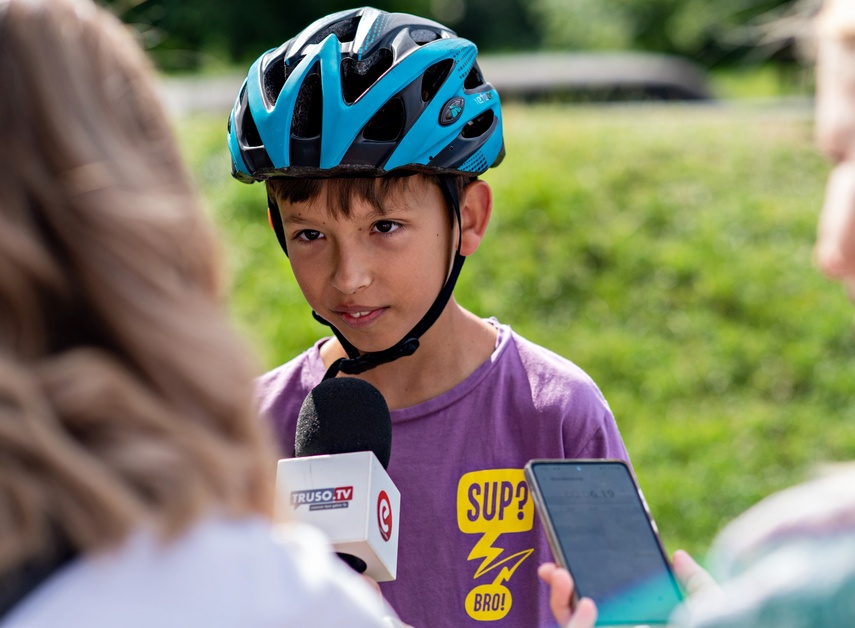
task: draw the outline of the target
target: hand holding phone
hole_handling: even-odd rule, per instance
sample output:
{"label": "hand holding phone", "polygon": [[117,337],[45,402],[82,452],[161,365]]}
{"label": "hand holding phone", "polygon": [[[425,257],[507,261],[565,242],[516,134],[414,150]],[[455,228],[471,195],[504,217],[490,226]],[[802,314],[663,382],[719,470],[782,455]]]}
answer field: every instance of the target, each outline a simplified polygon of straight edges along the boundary
{"label": "hand holding phone", "polygon": [[591,597],[598,606],[598,625],[664,624],[673,609],[683,598],[652,520],[628,465],[619,460],[532,460],[525,466],[525,473],[537,510],[547,534],[556,562],[568,570],[574,579],[574,604],[581,597]]}

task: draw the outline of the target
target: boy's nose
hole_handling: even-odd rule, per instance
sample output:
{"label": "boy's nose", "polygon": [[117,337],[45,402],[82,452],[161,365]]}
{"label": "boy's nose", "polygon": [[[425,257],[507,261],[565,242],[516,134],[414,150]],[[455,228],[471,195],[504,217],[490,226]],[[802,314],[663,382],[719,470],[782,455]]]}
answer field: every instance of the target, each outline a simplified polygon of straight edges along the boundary
{"label": "boy's nose", "polygon": [[346,249],[340,248],[338,252],[336,263],[332,279],[332,284],[335,289],[344,294],[353,294],[370,284],[370,269],[368,264],[359,253],[351,248]]}

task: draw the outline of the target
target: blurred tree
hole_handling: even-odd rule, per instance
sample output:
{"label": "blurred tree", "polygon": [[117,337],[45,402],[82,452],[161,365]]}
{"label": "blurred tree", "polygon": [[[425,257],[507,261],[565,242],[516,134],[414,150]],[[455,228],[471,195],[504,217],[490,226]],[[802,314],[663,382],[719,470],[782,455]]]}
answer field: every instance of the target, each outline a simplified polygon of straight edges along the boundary
{"label": "blurred tree", "polygon": [[[365,6],[366,2],[358,0],[316,0],[312,2],[286,2],[272,0],[99,0],[137,29],[159,66],[166,70],[196,69],[210,61],[247,63],[267,49],[277,46],[316,19],[336,11]],[[532,49],[539,47],[541,34],[525,0],[374,0],[368,4],[382,10],[409,12],[437,20],[477,43],[482,50],[509,50]]]}
{"label": "blurred tree", "polygon": [[[167,70],[198,69],[212,58],[222,63],[247,63],[266,50],[277,46],[315,20],[329,13],[362,6],[367,3],[351,0],[315,0],[311,2],[302,2],[274,0],[100,0],[129,24],[133,25],[140,33],[157,64]],[[429,15],[430,0],[375,0],[369,4],[379,9],[389,11],[406,11]]]}
{"label": "blurred tree", "polygon": [[[455,30],[458,34],[475,42],[481,51],[497,52],[501,51],[528,50],[539,48],[543,35],[537,17],[531,10],[531,3],[525,0],[430,0],[428,10],[424,15],[440,22]],[[407,12],[418,13],[414,8],[406,8]]]}
{"label": "blurred tree", "polygon": [[[758,45],[770,31],[763,27],[785,17],[788,12],[810,12],[814,0],[574,0],[531,0],[531,10],[536,24],[543,32],[543,48],[572,50],[619,50],[628,48],[688,56],[708,66],[730,63],[752,54],[757,59]],[[779,60],[792,60],[780,51],[792,48],[793,38],[784,33],[776,46],[762,46],[770,58],[777,54]]]}
{"label": "blurred tree", "polygon": [[[613,50],[634,49],[686,55],[708,66],[737,61],[759,50],[785,60],[788,44],[771,46],[762,42],[766,34],[762,27],[765,19],[780,17],[780,12],[794,6],[817,4],[818,0],[375,0],[369,4],[381,10],[411,12],[440,21],[476,43],[482,51],[491,52],[542,48],[572,50]],[[316,19],[333,12],[365,5],[365,0],[315,0],[311,2],[265,0],[101,0],[139,31],[159,66],[164,69],[197,69],[206,65],[247,64],[265,50],[275,47]]]}

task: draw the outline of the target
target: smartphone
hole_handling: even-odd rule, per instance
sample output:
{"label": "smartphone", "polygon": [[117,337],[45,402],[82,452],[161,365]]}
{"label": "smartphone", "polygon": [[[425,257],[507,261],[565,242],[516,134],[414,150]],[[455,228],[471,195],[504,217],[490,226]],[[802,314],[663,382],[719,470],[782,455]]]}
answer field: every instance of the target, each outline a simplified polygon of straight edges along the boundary
{"label": "smartphone", "polygon": [[574,604],[582,597],[591,597],[598,606],[598,625],[620,625],[665,624],[672,610],[682,599],[682,595],[654,523],[629,466],[621,460],[564,460],[532,460],[525,466],[524,473],[556,562],[570,571],[575,583]]}

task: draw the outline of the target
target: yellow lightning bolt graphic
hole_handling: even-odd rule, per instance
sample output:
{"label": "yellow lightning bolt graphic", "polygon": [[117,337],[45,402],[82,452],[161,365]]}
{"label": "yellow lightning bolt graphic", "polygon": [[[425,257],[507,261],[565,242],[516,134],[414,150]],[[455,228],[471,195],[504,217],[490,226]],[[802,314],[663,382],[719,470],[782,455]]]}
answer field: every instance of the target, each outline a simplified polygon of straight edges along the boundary
{"label": "yellow lightning bolt graphic", "polygon": [[474,577],[476,579],[489,570],[489,566],[495,558],[497,558],[504,551],[500,548],[495,548],[491,545],[499,538],[499,533],[485,533],[478,541],[469,554],[467,560],[474,560],[480,558],[484,558]]}
{"label": "yellow lightning bolt graphic", "polygon": [[492,546],[501,533],[485,533],[478,541],[468,556],[468,560],[474,560],[480,558],[484,559],[474,575],[474,580],[492,570],[503,566],[517,558],[517,562],[510,568],[504,567],[494,583],[499,583],[508,580],[523,561],[533,553],[533,549],[524,550],[508,556],[500,561],[494,562],[502,553],[504,549]]}

